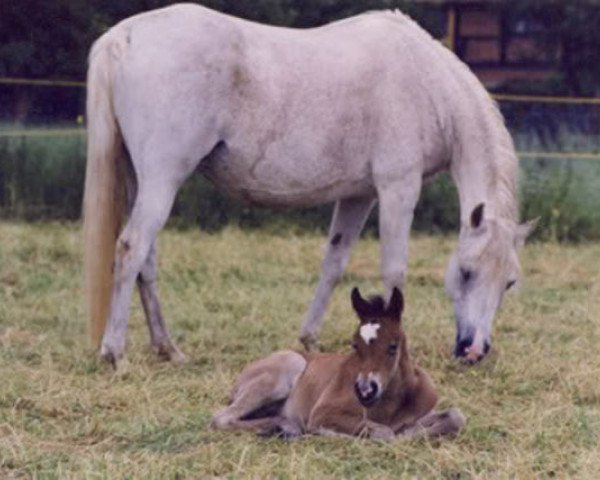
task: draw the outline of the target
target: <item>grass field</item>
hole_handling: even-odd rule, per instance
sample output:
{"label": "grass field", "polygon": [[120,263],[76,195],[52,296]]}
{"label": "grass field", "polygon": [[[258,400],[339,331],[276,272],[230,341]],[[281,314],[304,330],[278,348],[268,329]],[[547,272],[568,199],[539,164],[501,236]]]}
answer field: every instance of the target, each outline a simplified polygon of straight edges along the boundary
{"label": "grass field", "polygon": [[[295,442],[259,439],[249,434],[216,433],[207,428],[212,411],[224,403],[231,381],[245,362],[278,348],[295,346],[301,318],[315,288],[323,241],[321,235],[279,236],[228,228],[217,234],[167,231],[160,237],[161,290],[163,305],[176,340],[190,360],[180,369],[157,361],[147,351],[147,336],[137,299],[132,307],[129,349],[130,374],[117,378],[87,346],[86,327],[82,314],[79,231],[77,226],[0,224],[0,478],[8,478],[302,478],[600,478],[600,244],[576,245],[532,244],[523,253],[524,281],[518,294],[509,296],[495,324],[493,352],[482,364],[468,369],[449,358],[454,334],[450,303],[443,294],[443,271],[455,238],[421,237],[412,238],[405,324],[414,358],[432,374],[441,394],[441,406],[459,406],[468,417],[467,429],[457,440],[400,442],[390,444],[330,438],[305,438]],[[344,281],[338,286],[323,328],[322,345],[327,350],[345,349],[357,320],[352,317],[348,297],[351,286],[358,285],[366,293],[380,292],[377,241],[367,238],[359,243]]]}

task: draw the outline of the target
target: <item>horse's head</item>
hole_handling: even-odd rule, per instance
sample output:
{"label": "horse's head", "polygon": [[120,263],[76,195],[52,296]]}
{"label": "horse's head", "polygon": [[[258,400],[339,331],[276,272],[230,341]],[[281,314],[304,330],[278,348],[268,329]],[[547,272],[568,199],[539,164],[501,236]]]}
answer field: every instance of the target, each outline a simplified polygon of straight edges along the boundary
{"label": "horse's head", "polygon": [[373,406],[385,391],[391,379],[398,370],[403,351],[406,347],[406,340],[400,325],[400,321],[403,308],[403,294],[395,287],[387,307],[382,297],[376,297],[366,300],[361,297],[358,289],[354,287],[351,297],[353,307],[360,320],[360,325],[354,336],[352,344],[357,367],[355,382],[355,392],[360,403],[365,407]]}
{"label": "horse's head", "polygon": [[445,281],[447,294],[453,299],[457,328],[455,356],[460,357],[471,363],[481,360],[489,350],[492,322],[506,292],[517,283],[520,271],[518,252],[524,243],[526,238],[535,227],[536,221],[519,225],[511,221],[505,220],[486,219],[484,213],[484,204],[480,204],[472,212],[469,223],[461,228],[458,246],[449,263]]}

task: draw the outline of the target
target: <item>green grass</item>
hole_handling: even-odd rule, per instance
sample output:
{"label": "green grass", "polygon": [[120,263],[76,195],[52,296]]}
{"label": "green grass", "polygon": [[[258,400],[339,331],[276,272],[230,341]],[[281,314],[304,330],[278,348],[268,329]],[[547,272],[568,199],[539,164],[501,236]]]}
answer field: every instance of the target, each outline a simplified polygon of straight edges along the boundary
{"label": "green grass", "polygon": [[[116,377],[87,346],[86,327],[82,314],[79,227],[75,225],[29,225],[0,223],[0,478],[8,478],[282,478],[597,478],[600,471],[600,323],[600,245],[531,244],[523,252],[524,281],[519,294],[509,296],[496,320],[493,353],[480,365],[467,369],[450,358],[454,330],[450,303],[443,295],[443,271],[455,238],[416,236],[412,241],[405,324],[414,358],[431,373],[440,391],[442,407],[459,406],[468,417],[467,429],[457,440],[400,442],[390,444],[330,438],[307,438],[289,443],[242,434],[213,432],[207,428],[212,412],[223,404],[234,376],[246,362],[281,347],[295,347],[301,319],[315,287],[324,238],[317,234],[273,234],[227,228],[217,234],[165,231],[159,240],[161,298],[174,337],[190,361],[180,368],[156,361],[147,350],[147,334],[137,299],[132,306],[128,351],[131,371],[124,377]],[[324,324],[321,343],[326,350],[346,349],[355,325],[348,298],[351,286],[358,285],[367,293],[380,292],[377,242],[369,237],[358,244],[344,281],[338,286]]]}

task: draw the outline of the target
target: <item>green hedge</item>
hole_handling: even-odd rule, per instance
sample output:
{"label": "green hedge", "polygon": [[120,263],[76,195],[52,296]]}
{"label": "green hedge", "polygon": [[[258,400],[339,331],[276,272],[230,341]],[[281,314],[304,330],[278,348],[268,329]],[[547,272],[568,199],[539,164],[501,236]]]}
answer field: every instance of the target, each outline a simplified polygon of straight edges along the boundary
{"label": "green hedge", "polygon": [[[85,164],[85,140],[83,136],[72,135],[68,136],[38,136],[0,137],[0,214],[2,218],[31,221],[52,219],[77,220],[80,215]],[[580,160],[564,161],[539,159],[521,162],[520,186],[522,218],[541,217],[540,227],[536,233],[537,237],[566,240],[600,239],[600,162]],[[245,228],[269,228],[275,230],[326,230],[332,210],[331,205],[302,210],[274,211],[242,205],[221,194],[204,178],[197,176],[189,180],[179,194],[170,221],[172,226],[179,228],[199,227],[205,230],[216,230],[228,224],[235,224]],[[442,176],[425,188],[415,214],[415,229],[423,231],[446,232],[458,229],[459,208],[455,187],[447,176]],[[368,228],[376,231],[376,212],[369,221]]]}

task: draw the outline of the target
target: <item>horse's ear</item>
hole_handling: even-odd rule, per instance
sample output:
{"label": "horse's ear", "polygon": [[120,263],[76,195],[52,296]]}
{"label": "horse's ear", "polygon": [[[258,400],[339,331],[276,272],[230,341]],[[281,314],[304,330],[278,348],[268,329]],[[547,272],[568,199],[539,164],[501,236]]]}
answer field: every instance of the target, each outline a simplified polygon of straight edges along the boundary
{"label": "horse's ear", "polygon": [[361,320],[369,315],[371,310],[370,303],[363,299],[357,287],[354,287],[351,293],[351,299],[353,308],[356,313]]}
{"label": "horse's ear", "polygon": [[526,240],[529,236],[535,229],[539,223],[540,217],[534,219],[519,225],[517,225],[515,235],[515,246],[520,249],[524,244]]}
{"label": "horse's ear", "polygon": [[386,310],[386,315],[390,318],[395,320],[400,321],[404,306],[404,301],[402,292],[396,287],[394,287],[392,293],[389,303]]}
{"label": "horse's ear", "polygon": [[479,228],[482,224],[484,216],[484,208],[485,204],[483,203],[478,204],[473,210],[471,214],[470,222],[473,229],[475,229]]}

